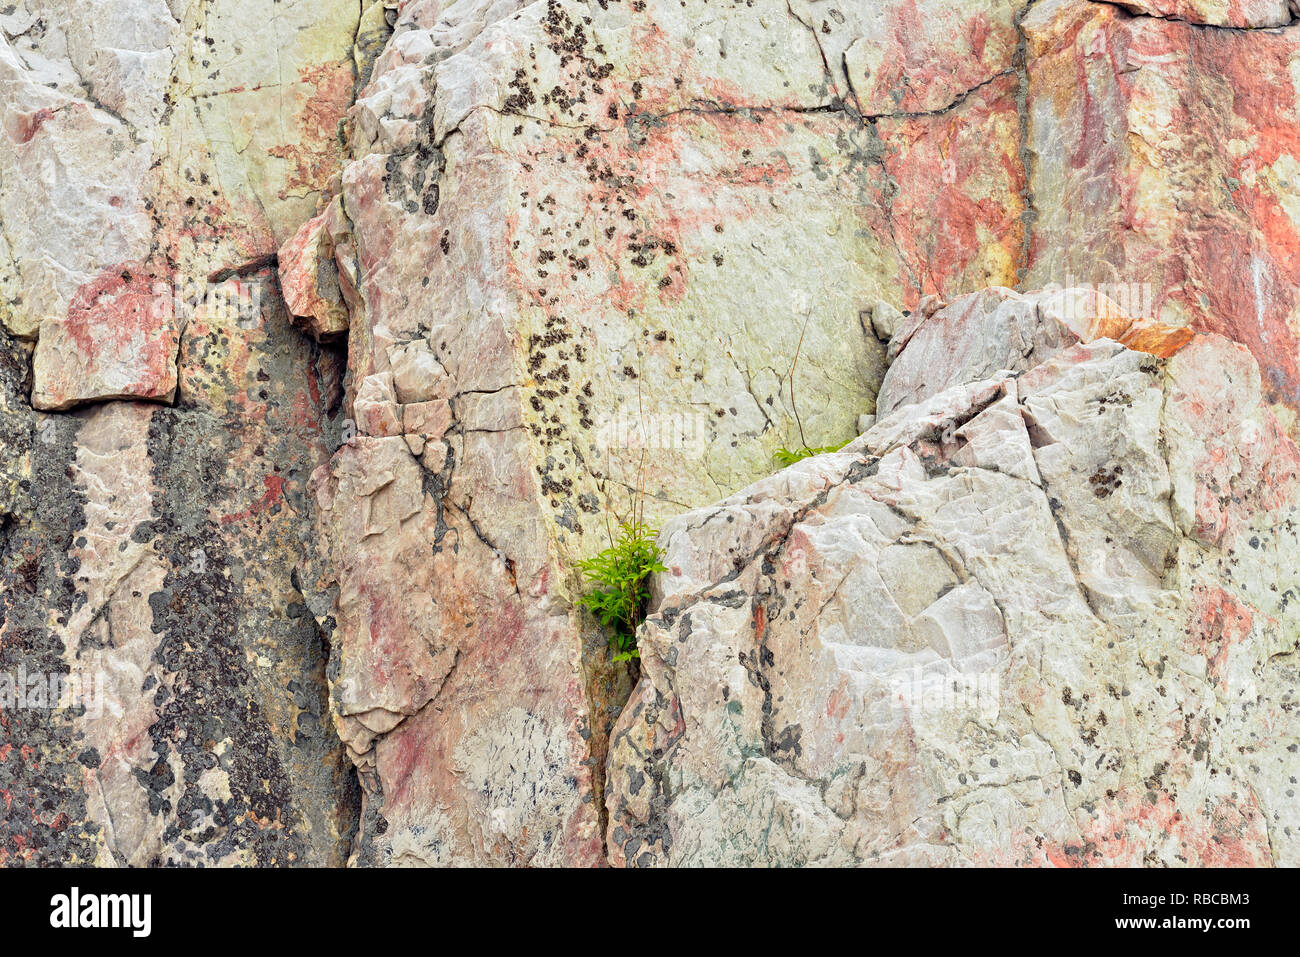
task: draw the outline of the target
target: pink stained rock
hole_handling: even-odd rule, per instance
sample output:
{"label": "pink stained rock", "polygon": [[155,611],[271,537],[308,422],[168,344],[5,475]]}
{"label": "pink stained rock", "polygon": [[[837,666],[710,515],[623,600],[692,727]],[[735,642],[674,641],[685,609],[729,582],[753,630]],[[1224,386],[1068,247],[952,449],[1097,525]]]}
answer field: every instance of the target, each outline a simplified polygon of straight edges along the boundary
{"label": "pink stained rock", "polygon": [[295,321],[318,341],[327,342],[335,341],[344,336],[348,330],[349,314],[340,287],[338,270],[334,256],[334,248],[328,229],[329,212],[326,211],[307,221],[278,252],[280,286],[287,306]]}
{"label": "pink stained rock", "polygon": [[885,147],[884,165],[899,190],[890,205],[890,216],[909,285],[900,304],[912,309],[925,294],[955,294],[988,286],[1013,285],[1025,254],[1026,179],[1019,152],[1018,78],[1001,74],[943,113],[910,117],[881,117],[876,124]]}
{"label": "pink stained rock", "polygon": [[[863,318],[865,306],[885,296],[898,303],[1014,282],[1024,248],[1015,79],[1005,75],[1015,43],[1012,5],[973,3],[961,13],[970,42],[927,37],[926,117],[899,114],[864,124],[832,46],[847,38],[779,0],[757,0],[718,34],[699,32],[715,11],[694,0],[590,8],[570,3],[480,8],[452,21],[432,3],[409,4],[350,114],[348,133],[356,155],[340,179],[350,233],[339,276],[356,278],[349,340],[351,442],[318,477],[325,591],[337,587],[339,670],[334,680],[335,719],[361,772],[368,810],[354,859],[369,863],[593,862],[607,735],[628,691],[626,671],[611,666],[603,632],[574,603],[585,586],[573,566],[606,546],[609,527],[631,513],[640,486],[651,523],[729,493],[771,470],[779,446],[849,441],[884,372],[883,348]],[[547,799],[516,816],[508,776],[463,774],[512,733],[527,741],[515,765]],[[357,516],[383,515],[395,495],[410,513],[357,526]],[[537,663],[527,680],[510,663],[511,654]]]}
{"label": "pink stained rock", "polygon": [[960,0],[954,3],[935,0],[907,0],[888,4],[854,5],[831,9],[805,0],[794,0],[790,8],[814,32],[834,81],[833,89],[869,118],[944,111],[978,87],[1009,73],[1019,38],[1014,24],[1027,5],[1024,0]]}
{"label": "pink stained rock", "polygon": [[[892,0],[836,6],[815,0],[462,0],[207,0],[8,0],[0,25],[0,676],[31,656],[52,673],[112,673],[105,714],[0,713],[0,863],[472,865],[847,864],[1299,864],[1295,710],[1297,280],[1295,30],[1279,0]],[[669,571],[657,579],[640,674],[610,660],[605,633],[581,607],[579,562],[607,546],[615,523],[638,514],[662,529]],[[847,447],[778,470],[777,449]]]}
{"label": "pink stained rock", "polygon": [[1027,38],[1029,149],[1033,154],[1031,189],[1037,214],[1026,282],[1035,286],[1093,284],[1102,290],[1130,288],[1153,317],[1220,334],[1246,345],[1259,364],[1269,401],[1292,409],[1283,414],[1289,425],[1300,402],[1300,229],[1295,216],[1300,150],[1300,122],[1292,68],[1300,40],[1294,30],[1240,31],[1209,29],[1173,20],[1131,16],[1108,4],[1053,0],[1035,6],[1022,23]]}
{"label": "pink stained rock", "polygon": [[177,383],[175,366],[179,332],[172,285],[138,263],[113,266],[76,292],[62,321],[43,320],[33,360],[34,370],[33,408],[45,410],[64,410],[88,398],[104,399],[127,398],[173,400]]}
{"label": "pink stained rock", "polygon": [[[351,101],[356,76],[353,52],[360,16],[358,4],[224,0],[202,10],[146,0],[113,0],[106,11],[84,0],[23,1],[6,7],[6,35],[19,38],[0,49],[0,206],[6,229],[0,248],[1,322],[21,338],[41,340],[34,365],[33,403],[49,411],[118,398],[173,399],[177,338],[207,278],[274,254],[313,213],[345,159],[337,126]],[[163,286],[148,305],[140,282],[109,295],[119,273],[142,271]],[[248,32],[247,25],[273,15],[285,29]]]}

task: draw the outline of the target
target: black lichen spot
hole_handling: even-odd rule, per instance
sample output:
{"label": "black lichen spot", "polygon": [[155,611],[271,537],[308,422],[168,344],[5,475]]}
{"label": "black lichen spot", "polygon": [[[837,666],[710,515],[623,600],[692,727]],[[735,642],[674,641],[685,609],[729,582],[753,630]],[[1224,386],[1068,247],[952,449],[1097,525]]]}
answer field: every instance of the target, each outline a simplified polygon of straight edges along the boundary
{"label": "black lichen spot", "polygon": [[1113,494],[1123,483],[1120,477],[1123,473],[1123,465],[1117,464],[1110,469],[1099,467],[1089,479],[1089,483],[1093,488],[1094,495],[1099,498],[1106,498]]}

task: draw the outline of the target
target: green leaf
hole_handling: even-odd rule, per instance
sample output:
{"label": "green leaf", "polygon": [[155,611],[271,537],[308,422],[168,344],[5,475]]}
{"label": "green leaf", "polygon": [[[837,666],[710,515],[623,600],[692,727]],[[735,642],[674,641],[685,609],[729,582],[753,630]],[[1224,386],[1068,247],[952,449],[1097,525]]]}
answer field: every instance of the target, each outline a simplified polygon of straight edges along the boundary
{"label": "green leaf", "polygon": [[658,532],[643,522],[621,524],[618,537],[614,544],[594,557],[577,562],[576,566],[587,582],[594,586],[593,590],[578,599],[578,603],[589,610],[602,626],[610,630],[609,641],[614,661],[626,661],[639,656],[635,643],[635,632],[644,616],[650,593],[648,581],[650,575],[668,571],[661,561],[663,554],[656,541]]}
{"label": "green leaf", "polygon": [[812,456],[840,451],[847,442],[839,446],[803,447],[793,451],[784,447],[779,448],[773,455],[783,466],[789,466]]}

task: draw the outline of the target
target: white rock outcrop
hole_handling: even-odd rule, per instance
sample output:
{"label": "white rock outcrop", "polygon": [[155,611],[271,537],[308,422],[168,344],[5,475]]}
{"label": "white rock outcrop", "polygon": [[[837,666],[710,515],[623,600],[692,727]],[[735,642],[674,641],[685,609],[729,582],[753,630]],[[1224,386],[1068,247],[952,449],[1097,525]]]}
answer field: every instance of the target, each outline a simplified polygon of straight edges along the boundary
{"label": "white rock outcrop", "polygon": [[[673,519],[662,532],[668,568],[640,637],[643,677],[614,732],[608,773],[609,852],[616,865],[958,864],[995,865],[1256,865],[1300,863],[1294,781],[1300,771],[1296,651],[1300,644],[1300,454],[1264,404],[1258,367],[1243,348],[1220,338],[1167,330],[1145,340],[1172,357],[1161,358],[1105,338],[1081,343],[1052,318],[1061,296],[1023,297],[997,290],[958,300],[918,325],[885,378],[893,410],[842,451],[805,460],[717,504]],[[989,325],[1029,334],[986,336]]]}

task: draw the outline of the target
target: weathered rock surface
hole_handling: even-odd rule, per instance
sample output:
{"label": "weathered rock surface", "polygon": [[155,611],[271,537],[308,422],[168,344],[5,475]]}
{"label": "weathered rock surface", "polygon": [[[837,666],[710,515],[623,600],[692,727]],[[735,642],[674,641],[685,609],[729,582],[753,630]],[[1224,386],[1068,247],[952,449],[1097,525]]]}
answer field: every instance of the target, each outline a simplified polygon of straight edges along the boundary
{"label": "weathered rock surface", "polygon": [[[1013,282],[1023,245],[1023,174],[1017,171],[1015,78],[987,66],[1014,48],[1011,7],[999,7],[999,42],[958,49],[962,73],[935,82],[924,103],[942,112],[863,123],[841,71],[828,68],[820,30],[780,2],[721,10],[702,3],[470,5],[444,17],[438,3],[409,3],[349,118],[356,159],[343,174],[341,200],[356,252],[334,263],[356,288],[349,343],[350,404],[358,435],[318,477],[324,542],[318,607],[339,624],[334,703],[371,801],[357,859],[408,862],[592,862],[600,859],[600,779],[607,731],[627,693],[627,675],[605,663],[600,632],[574,609],[574,561],[604,546],[611,521],[631,517],[640,488],[651,522],[728,493],[770,470],[777,447],[846,442],[872,407],[885,360],[864,308],[881,297],[901,302]],[[515,755],[514,770],[547,797],[517,810],[518,779],[474,771],[523,732],[541,743]],[[915,56],[932,71],[953,51],[938,34]],[[953,138],[1001,147],[967,152],[949,169],[941,158]],[[966,76],[982,89],[956,102]],[[935,240],[940,219],[959,227]],[[293,275],[315,275],[310,256]]]}
{"label": "weathered rock surface", "polygon": [[90,696],[53,711],[54,701],[5,708],[0,722],[0,797],[8,809],[0,824],[0,861],[54,864],[339,864],[345,857],[357,812],[350,769],[329,721],[321,635],[292,580],[303,546],[307,477],[328,452],[328,395],[338,392],[338,359],[311,348],[291,329],[282,308],[269,303],[262,313],[245,322],[199,313],[190,322],[180,347],[180,402],[175,409],[140,403],[108,403],[67,416],[31,415],[10,392],[3,481],[17,492],[6,505],[0,631],[0,672],[75,679]]}
{"label": "weathered rock surface", "polygon": [[277,257],[281,290],[287,307],[296,322],[320,342],[336,341],[346,334],[349,324],[348,302],[345,298],[344,281],[340,277],[336,245],[345,230],[341,205],[336,197],[327,211],[307,221],[279,251]]}
{"label": "weathered rock surface", "polygon": [[941,311],[921,310],[887,327],[873,314],[873,329],[892,328],[888,339],[891,362],[877,396],[878,418],[957,385],[991,377],[1004,370],[1017,373],[1032,369],[1069,346],[1106,337],[1137,350],[1164,357],[1173,355],[1193,338],[1194,333],[1186,327],[1169,326],[1146,317],[1129,317],[1118,303],[1090,289],[1057,290],[1023,295],[1006,288],[996,288],[961,298]]}
{"label": "weathered rock surface", "polygon": [[[0,862],[8,864],[339,864],[346,860],[359,813],[354,775],[329,717],[324,638],[295,583],[295,571],[313,534],[307,479],[336,446],[343,363],[292,329],[275,281],[274,252],[314,211],[342,156],[335,125],[352,97],[357,3],[51,2],[7,4],[0,19],[0,317],[3,321],[3,426],[0,445]],[[70,689],[62,700],[13,692],[19,675]]]}
{"label": "weathered rock surface", "polygon": [[[0,17],[0,207],[6,214],[0,257],[5,275],[3,321],[15,335],[37,339],[32,400],[35,408],[58,410],[91,400],[127,397],[172,400],[180,332],[186,302],[211,273],[272,253],[309,217],[344,156],[336,127],[352,99],[355,75],[353,52],[359,6],[356,2],[141,0],[14,0]],[[272,29],[248,29],[248,24],[270,22]]]}
{"label": "weathered rock surface", "polygon": [[1117,5],[1137,14],[1198,24],[1251,28],[1284,26],[1292,21],[1293,7],[1285,0],[1242,0],[1238,3],[1231,0],[1130,0],[1123,2],[1117,1]]}
{"label": "weathered rock surface", "polygon": [[[1127,308],[1224,335],[1247,346],[1260,365],[1268,398],[1293,433],[1300,392],[1300,171],[1300,95],[1294,63],[1300,52],[1300,32],[1293,28],[1253,31],[1209,29],[1170,19],[1128,15],[1113,5],[1071,0],[1044,0],[1026,15],[1028,148],[1032,155],[1030,186],[1036,211],[1028,285],[1092,283],[1115,289]],[[1246,16],[1245,4],[1227,7]]]}
{"label": "weathered rock surface", "polygon": [[[0,861],[80,863],[629,864],[695,863],[1293,863],[1294,617],[1296,412],[1300,405],[1296,30],[1285,0],[914,0],[836,6],[820,0],[13,0],[0,14],[0,671],[109,677],[103,712],[0,710]],[[609,661],[602,631],[577,607],[577,562],[607,545],[612,525],[636,515],[663,524],[674,572],[660,581],[640,679]],[[773,476],[777,449],[848,445]]]}
{"label": "weathered rock surface", "polygon": [[[1015,337],[982,339],[981,364],[959,347],[944,361],[915,333],[893,367],[908,367],[910,351],[937,376],[842,452],[806,460],[712,507],[685,513],[665,526],[668,572],[640,637],[644,675],[614,733],[608,781],[610,860],[624,865],[879,864],[1234,865],[1295,864],[1300,855],[1291,782],[1300,768],[1294,712],[1300,628],[1292,605],[1300,572],[1300,453],[1265,406],[1258,367],[1244,349],[1212,334],[1196,337],[1166,360],[1105,340],[1071,345],[1048,331],[1028,357]],[[985,328],[979,296],[953,303],[922,325],[959,344]]]}
{"label": "weathered rock surface", "polygon": [[[1059,283],[1055,246],[1079,241],[1074,234],[1031,235],[1040,203],[1067,205],[1070,182],[1048,182],[1030,160],[1052,116],[1036,105],[1031,48],[1019,26],[1027,5],[970,3],[956,13],[964,29],[936,26],[934,10],[892,5],[870,13],[819,15],[812,6],[553,3],[405,6],[348,121],[353,154],[333,216],[346,220],[351,244],[285,257],[295,278],[337,273],[350,310],[350,406],[357,435],[317,477],[323,548],[316,570],[317,615],[338,624],[333,698],[339,728],[361,770],[368,804],[355,861],[403,863],[596,861],[606,736],[626,692],[626,676],[602,663],[600,634],[575,610],[573,562],[604,546],[611,519],[631,516],[640,489],[652,522],[729,493],[769,471],[778,445],[837,444],[854,433],[859,416],[891,411],[942,372],[961,382],[1008,335],[1031,347],[1018,363],[992,364],[981,374],[1034,367],[1056,351],[1104,336],[1168,357],[1193,335],[1182,312],[1125,315],[1088,291],[1012,305],[989,328],[925,326],[934,299],[1016,282],[1027,270]],[[869,304],[883,299],[910,310],[892,353],[918,336],[888,373]],[[511,768],[546,795],[517,808],[519,777],[488,775],[484,753],[515,755]],[[1010,292],[968,301],[992,313]],[[510,751],[509,739],[548,741]]]}

